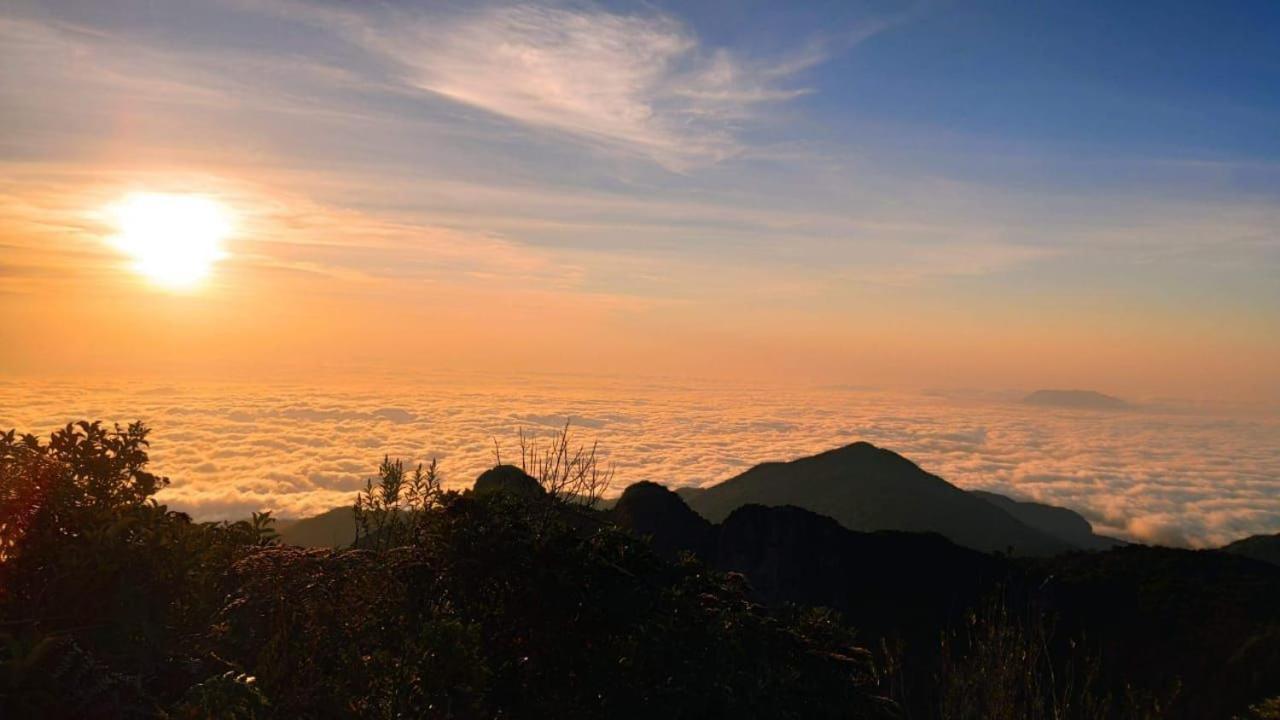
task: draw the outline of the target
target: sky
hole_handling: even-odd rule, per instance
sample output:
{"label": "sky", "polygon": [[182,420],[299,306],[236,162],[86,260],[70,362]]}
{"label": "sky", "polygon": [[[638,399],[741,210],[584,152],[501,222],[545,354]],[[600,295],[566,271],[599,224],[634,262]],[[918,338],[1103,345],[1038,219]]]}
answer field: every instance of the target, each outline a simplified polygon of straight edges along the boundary
{"label": "sky", "polygon": [[[1280,30],[1280,7],[1271,2],[917,2],[369,3],[245,0],[69,2],[17,0],[0,10],[0,373],[27,378],[127,377],[257,380],[454,370],[678,377],[742,383],[853,384],[884,389],[1085,387],[1129,398],[1280,406]],[[218,208],[216,223],[190,203],[165,206],[180,220],[144,237],[149,258],[130,255],[142,235],[121,225],[125,210],[153,198],[194,198]],[[224,223],[197,281],[138,272],[207,235]]]}

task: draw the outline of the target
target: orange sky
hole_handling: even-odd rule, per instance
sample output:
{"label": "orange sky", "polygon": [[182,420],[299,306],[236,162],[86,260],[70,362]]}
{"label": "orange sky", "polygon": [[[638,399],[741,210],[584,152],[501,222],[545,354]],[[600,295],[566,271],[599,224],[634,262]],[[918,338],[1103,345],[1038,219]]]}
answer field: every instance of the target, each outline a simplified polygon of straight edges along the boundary
{"label": "orange sky", "polygon": [[[503,39],[545,59],[535,67],[471,58],[464,47],[440,46],[448,58],[406,56],[391,33],[374,49],[399,61],[335,58],[352,22],[391,32],[360,12],[214,3],[211,9],[229,28],[252,20],[294,27],[298,48],[244,50],[220,46],[178,20],[81,17],[74,12],[20,7],[0,14],[0,60],[23,84],[0,83],[8,136],[0,151],[0,372],[30,377],[115,375],[262,378],[447,370],[596,373],[918,389],[1080,387],[1126,396],[1280,404],[1280,303],[1275,204],[1215,180],[1226,168],[1137,156],[1101,160],[1097,175],[1132,179],[1097,187],[1050,179],[1077,169],[1069,156],[1027,154],[1026,148],[955,144],[942,153],[1001,167],[1010,177],[967,177],[913,152],[894,155],[835,140],[797,106],[801,98],[839,90],[795,74],[834,60],[836,49],[780,59],[716,52],[674,16],[643,24],[648,51],[720,58],[702,74],[655,75],[624,53],[607,53],[575,36],[554,45],[495,14],[467,16],[457,38]],[[120,248],[109,207],[138,191],[207,197],[227,208],[234,226],[207,278],[190,288],[164,288],[138,274]],[[610,90],[556,74],[582,63],[624,83]],[[683,108],[698,124],[663,115],[672,97],[715,98],[715,106]],[[578,19],[607,33],[621,20],[599,7]],[[1032,184],[1012,176],[1035,159],[1052,170]],[[434,73],[425,81],[402,74],[417,63]]]}
{"label": "orange sky", "polygon": [[[1115,288],[1080,296],[1031,288],[996,293],[983,286],[983,276],[866,283],[850,268],[788,268],[775,272],[754,264],[612,255],[604,249],[543,249],[525,246],[503,235],[445,228],[330,207],[270,185],[240,181],[233,169],[197,177],[174,167],[147,171],[106,166],[70,169],[23,168],[5,188],[1,237],[7,251],[0,304],[10,339],[0,363],[6,372],[53,377],[87,372],[212,377],[231,372],[242,378],[444,369],[670,375],[773,382],[842,383],[908,388],[940,386],[1001,388],[1089,387],[1129,396],[1179,396],[1197,400],[1275,400],[1280,345],[1266,312],[1221,315],[1219,308],[1168,306]],[[161,288],[136,272],[109,240],[117,231],[101,210],[140,188],[214,197],[232,211],[236,229],[223,243],[227,257],[214,265],[208,278],[188,289]]]}

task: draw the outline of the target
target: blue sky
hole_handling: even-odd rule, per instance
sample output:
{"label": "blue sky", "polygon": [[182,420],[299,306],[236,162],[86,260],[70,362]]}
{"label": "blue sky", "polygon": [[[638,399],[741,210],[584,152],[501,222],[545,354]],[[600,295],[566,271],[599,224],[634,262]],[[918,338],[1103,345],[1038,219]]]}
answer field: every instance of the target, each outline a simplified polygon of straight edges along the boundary
{"label": "blue sky", "polygon": [[1042,152],[1163,156],[1193,160],[1275,160],[1280,143],[1276,120],[1280,74],[1274,40],[1280,8],[1268,3],[992,3],[951,3],[921,13],[828,66],[822,82],[840,83],[848,93],[832,104],[858,112],[853,98],[866,97],[866,117],[936,129],[948,128],[962,136],[1031,145]]}
{"label": "blue sky", "polygon": [[[69,297],[114,262],[86,209],[136,187],[217,193],[246,220],[205,303],[249,302],[250,288],[279,287],[281,306],[320,298],[368,307],[428,331],[477,321],[523,337],[524,319],[501,316],[506,308],[533,308],[565,326],[589,326],[616,351],[584,350],[582,365],[715,374],[727,366],[819,381],[865,377],[870,382],[1097,386],[1120,391],[1201,395],[1204,376],[1231,377],[1232,395],[1280,397],[1280,116],[1280,7],[1273,3],[931,2],[358,3],[248,0],[77,2],[15,3],[0,11],[0,160],[6,170],[3,302],[28,310],[41,295]],[[48,345],[2,361],[21,369],[63,352],[53,334]],[[324,347],[355,342],[315,328],[297,341]],[[413,300],[388,309],[386,283],[411,284]],[[46,328],[65,320],[54,310],[27,311],[23,321]],[[903,364],[902,359],[932,348],[955,362]],[[444,308],[447,297],[472,297],[467,313]],[[361,328],[361,343],[386,340],[377,332]]]}

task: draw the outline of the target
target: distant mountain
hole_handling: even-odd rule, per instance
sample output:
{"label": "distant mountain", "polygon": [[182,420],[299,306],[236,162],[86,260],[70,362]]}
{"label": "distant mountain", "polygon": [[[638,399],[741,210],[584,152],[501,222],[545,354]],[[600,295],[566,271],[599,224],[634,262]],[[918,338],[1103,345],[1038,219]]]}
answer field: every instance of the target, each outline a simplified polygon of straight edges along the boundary
{"label": "distant mountain", "polygon": [[998,506],[1023,523],[1082,549],[1091,550],[1103,550],[1127,544],[1122,540],[1094,534],[1092,525],[1080,514],[1067,508],[1034,502],[1016,500],[1000,494],[983,491],[968,491],[972,495]]}
{"label": "distant mountain", "polygon": [[997,504],[967,492],[926,471],[896,453],[860,441],[851,445],[795,461],[763,463],[736,477],[709,488],[677,491],[695,511],[713,522],[721,522],[742,505],[795,506],[829,516],[848,529],[860,531],[895,530],[913,532],[936,532],[963,546],[986,552],[1013,550],[1017,555],[1049,555],[1077,549],[1077,545],[1028,525]]}
{"label": "distant mountain", "polygon": [[1129,408],[1130,404],[1119,398],[1088,390],[1065,390],[1043,389],[1031,393],[1024,398],[1022,402],[1029,405],[1082,409],[1105,410],[1117,410]]}
{"label": "distant mountain", "polygon": [[1280,566],[1280,533],[1273,535],[1254,535],[1231,543],[1221,548],[1222,551],[1236,555],[1254,559]]}
{"label": "distant mountain", "polygon": [[351,546],[355,539],[355,521],[352,507],[348,505],[330,510],[315,516],[298,520],[281,525],[278,530],[282,543],[307,547],[320,547],[331,548]]}

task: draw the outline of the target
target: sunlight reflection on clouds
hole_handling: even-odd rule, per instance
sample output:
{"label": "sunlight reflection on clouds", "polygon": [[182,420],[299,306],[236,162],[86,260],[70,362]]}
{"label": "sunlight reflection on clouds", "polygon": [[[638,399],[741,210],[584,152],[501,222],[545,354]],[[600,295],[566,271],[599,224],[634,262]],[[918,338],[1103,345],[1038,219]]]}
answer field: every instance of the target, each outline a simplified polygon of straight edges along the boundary
{"label": "sunlight reflection on clouds", "polygon": [[463,487],[494,460],[494,439],[514,455],[519,428],[532,435],[548,435],[571,416],[582,441],[597,440],[618,471],[614,490],[648,479],[672,486],[713,484],[764,460],[790,459],[862,439],[895,450],[961,487],[990,489],[1071,507],[1085,514],[1101,532],[1150,541],[1198,546],[1218,544],[1247,534],[1280,531],[1280,421],[1273,416],[1232,416],[1202,411],[1089,412],[1030,408],[1013,402],[860,391],[698,387],[685,384],[539,378],[516,384],[439,381],[389,384],[378,389],[292,385],[153,387],[43,383],[0,383],[0,427],[46,433],[72,419],[144,420],[152,426],[154,468],[174,480],[161,499],[200,518],[241,516],[254,509],[272,509],[282,516],[308,515],[348,502],[385,453],[414,463],[438,457],[448,485]]}

